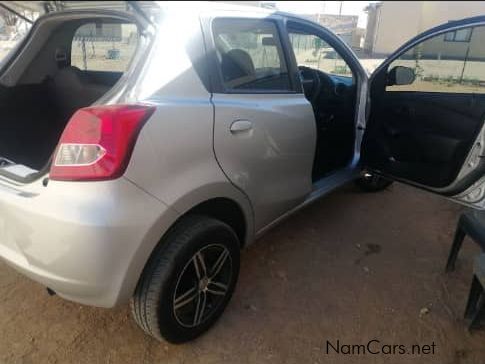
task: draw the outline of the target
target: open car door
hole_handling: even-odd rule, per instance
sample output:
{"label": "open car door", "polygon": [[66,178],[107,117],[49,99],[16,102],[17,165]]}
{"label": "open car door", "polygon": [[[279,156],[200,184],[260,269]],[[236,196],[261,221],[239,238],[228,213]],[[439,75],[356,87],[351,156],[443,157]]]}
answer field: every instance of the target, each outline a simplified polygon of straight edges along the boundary
{"label": "open car door", "polygon": [[370,79],[370,106],[362,146],[362,161],[365,168],[374,173],[426,189],[480,209],[485,209],[485,15],[448,23],[429,30],[406,43],[379,67]]}

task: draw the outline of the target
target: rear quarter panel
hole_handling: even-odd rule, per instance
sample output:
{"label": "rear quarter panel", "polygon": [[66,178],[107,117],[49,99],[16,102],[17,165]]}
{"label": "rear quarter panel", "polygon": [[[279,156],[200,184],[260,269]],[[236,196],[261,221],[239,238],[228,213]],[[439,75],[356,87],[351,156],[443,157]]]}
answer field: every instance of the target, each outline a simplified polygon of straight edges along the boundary
{"label": "rear quarter panel", "polygon": [[[243,211],[247,223],[246,242],[252,241],[254,235],[252,210],[248,199],[242,192],[231,184],[222,171],[214,157],[213,142],[214,112],[210,93],[207,88],[207,71],[205,67],[205,49],[198,15],[185,11],[181,17],[169,13],[160,25],[153,45],[140,76],[131,93],[134,101],[154,104],[157,109],[140,133],[125,175],[130,180],[177,212],[182,215],[198,204],[213,198],[226,197],[237,203]],[[160,229],[160,237],[166,232]]]}

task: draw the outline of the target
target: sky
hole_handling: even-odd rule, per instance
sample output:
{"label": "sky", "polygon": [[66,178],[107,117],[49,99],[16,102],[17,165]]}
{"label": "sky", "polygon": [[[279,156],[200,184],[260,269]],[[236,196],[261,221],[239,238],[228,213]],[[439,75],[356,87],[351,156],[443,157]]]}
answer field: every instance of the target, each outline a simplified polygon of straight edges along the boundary
{"label": "sky", "polygon": [[301,1],[276,1],[276,5],[279,10],[300,14],[324,13],[327,14],[339,14],[340,5],[342,2],[342,15],[358,15],[359,17],[358,27],[365,28],[367,20],[367,15],[363,10],[368,4],[376,1]]}

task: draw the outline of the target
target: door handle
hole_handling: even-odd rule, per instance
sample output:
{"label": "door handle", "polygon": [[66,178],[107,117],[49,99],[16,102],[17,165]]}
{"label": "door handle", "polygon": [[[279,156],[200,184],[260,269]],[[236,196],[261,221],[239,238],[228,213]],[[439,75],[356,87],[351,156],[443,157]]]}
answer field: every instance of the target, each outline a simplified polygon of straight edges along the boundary
{"label": "door handle", "polygon": [[231,133],[237,133],[245,131],[251,130],[253,126],[253,124],[251,121],[247,120],[236,120],[231,124],[230,129]]}

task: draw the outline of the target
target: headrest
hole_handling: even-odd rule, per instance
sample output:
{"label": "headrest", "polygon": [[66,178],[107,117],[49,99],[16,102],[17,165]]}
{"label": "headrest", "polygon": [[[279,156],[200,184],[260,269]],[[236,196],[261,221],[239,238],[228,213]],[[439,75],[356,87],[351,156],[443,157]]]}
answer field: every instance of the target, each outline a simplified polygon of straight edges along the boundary
{"label": "headrest", "polygon": [[243,77],[248,76],[253,76],[255,72],[254,64],[250,55],[245,51],[241,49],[233,49],[228,52],[222,55],[221,67],[223,75],[225,81],[229,81]]}

